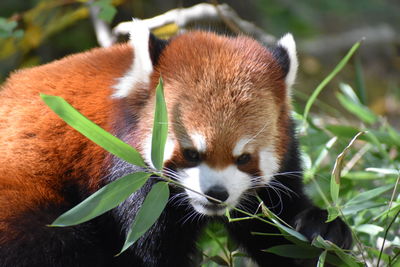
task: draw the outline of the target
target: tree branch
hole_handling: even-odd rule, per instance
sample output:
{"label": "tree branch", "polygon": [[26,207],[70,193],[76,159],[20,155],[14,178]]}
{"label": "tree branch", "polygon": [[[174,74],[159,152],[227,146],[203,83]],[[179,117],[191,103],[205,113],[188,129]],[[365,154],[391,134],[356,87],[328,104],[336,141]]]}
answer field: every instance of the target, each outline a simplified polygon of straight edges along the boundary
{"label": "tree branch", "polygon": [[[184,28],[188,25],[193,23],[210,22],[223,22],[235,32],[236,32],[232,27],[232,25],[241,32],[251,36],[265,44],[270,44],[274,43],[276,39],[275,37],[264,32],[263,30],[252,23],[242,19],[238,15],[231,7],[226,4],[214,5],[206,3],[202,3],[192,7],[173,9],[161,15],[151,18],[142,20],[148,25],[150,30],[152,30],[168,24],[176,24],[180,29]],[[122,22],[113,29],[113,33],[116,35],[128,34],[131,26],[131,22]]]}

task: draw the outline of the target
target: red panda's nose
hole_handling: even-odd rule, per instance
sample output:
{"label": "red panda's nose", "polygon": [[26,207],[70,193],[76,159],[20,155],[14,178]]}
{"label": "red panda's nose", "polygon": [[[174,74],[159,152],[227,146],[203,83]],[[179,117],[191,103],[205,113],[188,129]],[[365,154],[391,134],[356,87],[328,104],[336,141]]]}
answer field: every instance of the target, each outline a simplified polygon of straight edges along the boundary
{"label": "red panda's nose", "polygon": [[[224,201],[228,199],[229,195],[225,187],[218,185],[212,187],[204,193],[207,195],[214,198],[219,200],[223,202]],[[210,202],[214,204],[218,204],[219,203],[214,200],[210,199],[206,199]]]}

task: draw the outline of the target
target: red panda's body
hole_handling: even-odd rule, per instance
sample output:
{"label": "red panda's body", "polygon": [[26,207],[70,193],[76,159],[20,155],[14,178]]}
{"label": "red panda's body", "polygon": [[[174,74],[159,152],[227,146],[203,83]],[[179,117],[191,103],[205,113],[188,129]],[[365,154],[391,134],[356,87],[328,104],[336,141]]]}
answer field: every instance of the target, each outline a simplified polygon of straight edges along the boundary
{"label": "red panda's body", "polygon": [[[170,169],[166,172],[187,186],[230,204],[255,212],[258,206],[252,192],[256,191],[271,209],[309,238],[320,234],[347,248],[351,239],[345,226],[340,220],[324,225],[325,212],[313,207],[303,192],[301,181],[301,168],[290,113],[290,95],[288,91],[294,79],[293,68],[297,68],[291,47],[291,40],[282,40],[277,49],[270,51],[249,38],[227,38],[208,33],[196,32],[180,36],[168,43],[160,42],[139,28],[137,42],[133,33],[133,47],[126,44],[79,54],[42,66],[14,73],[0,90],[0,266],[188,266],[195,249],[196,238],[206,222],[215,216],[224,214],[221,206],[191,193],[172,188],[171,200],[163,214],[151,230],[120,257],[114,258],[124,239],[127,230],[151,185],[151,181],[116,209],[88,223],[63,229],[45,227],[58,216],[110,181],[134,171],[135,167],[111,156],[68,126],[44,105],[38,93],[61,96],[90,119],[138,149],[149,163],[148,148],[154,103],[154,88],[161,72],[165,83],[165,94],[170,120],[165,166]],[[286,242],[283,238],[253,236],[250,232],[277,232],[274,228],[259,222],[246,220],[240,223],[227,224],[228,229],[237,241],[259,265],[292,264],[291,260],[274,256],[260,250]],[[281,183],[285,192],[279,195],[274,190],[274,184]],[[190,219],[195,214],[210,215]]]}
{"label": "red panda's body", "polygon": [[[107,50],[94,50],[81,56],[72,56],[53,63],[32,69],[18,71],[9,79],[0,92],[0,112],[1,116],[0,127],[1,133],[0,138],[1,164],[0,168],[1,184],[8,184],[9,191],[2,191],[0,203],[8,202],[10,198],[17,197],[19,204],[12,207],[12,213],[23,212],[24,201],[30,199],[45,199],[52,195],[56,201],[62,201],[57,192],[64,182],[78,183],[93,190],[98,189],[100,171],[98,163],[104,160],[106,154],[104,150],[86,140],[77,132],[71,131],[65,123],[54,113],[50,112],[42,100],[38,97],[39,93],[62,96],[78,109],[104,128],[110,130],[111,125],[109,120],[112,116],[111,86],[114,82],[115,77],[122,76],[125,69],[129,67],[132,50],[128,45],[114,47]],[[85,173],[91,177],[90,181],[79,179],[80,174]],[[29,190],[37,186],[40,190]],[[76,158],[77,153],[82,157]],[[0,218],[4,218],[2,212]]]}
{"label": "red panda's body", "polygon": [[[65,195],[66,187],[77,184],[76,192],[81,191],[85,194],[96,191],[99,187],[104,170],[101,163],[105,161],[106,152],[95,144],[88,141],[62,121],[58,116],[51,112],[40,98],[39,93],[62,96],[84,114],[107,130],[111,129],[113,106],[111,97],[112,91],[111,86],[115,81],[115,77],[121,76],[131,63],[132,47],[125,45],[120,45],[107,49],[98,49],[76,56],[72,56],[37,68],[22,70],[14,73],[0,91],[0,210],[0,251],[7,251],[8,244],[33,234],[39,229],[31,228],[22,232],[18,224],[20,220],[30,220],[26,215],[49,203],[62,206],[71,204]],[[49,214],[49,221],[39,227],[46,227],[56,215]],[[0,266],[14,266],[6,264],[0,258]],[[36,262],[30,258],[28,262]]]}

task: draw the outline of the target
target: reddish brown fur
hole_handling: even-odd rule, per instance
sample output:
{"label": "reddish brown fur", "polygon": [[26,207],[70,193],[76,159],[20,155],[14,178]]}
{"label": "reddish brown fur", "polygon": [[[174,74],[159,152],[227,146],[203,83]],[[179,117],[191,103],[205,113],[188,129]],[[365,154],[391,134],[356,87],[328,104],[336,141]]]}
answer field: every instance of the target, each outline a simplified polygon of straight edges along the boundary
{"label": "reddish brown fur", "polygon": [[[43,226],[61,213],[104,184],[134,171],[135,167],[123,161],[109,157],[105,151],[68,126],[45,105],[39,97],[39,93],[62,96],[91,120],[142,150],[144,156],[149,158],[148,141],[153,122],[155,89],[160,73],[164,77],[165,93],[170,120],[169,139],[176,142],[172,158],[165,164],[173,169],[198,166],[200,171],[204,162],[211,168],[203,168],[206,178],[221,180],[228,189],[231,179],[237,206],[254,215],[260,209],[255,196],[246,191],[262,186],[257,195],[270,210],[310,239],[318,235],[348,249],[351,243],[351,233],[339,218],[325,225],[327,213],[313,206],[304,194],[301,182],[301,169],[297,143],[288,114],[291,109],[284,78],[285,73],[269,51],[251,39],[243,37],[236,38],[222,37],[210,33],[194,32],[176,38],[165,48],[159,58],[157,52],[151,54],[153,60],[159,60],[149,86],[143,81],[134,85],[132,94],[122,99],[110,98],[114,91],[112,87],[130,68],[133,61],[132,47],[122,44],[111,48],[93,50],[42,66],[17,72],[0,88],[0,265],[11,266],[101,266],[190,266],[191,255],[195,255],[196,239],[208,220],[195,213],[194,209],[204,214],[212,212],[214,206],[190,195],[185,196],[179,191],[171,190],[171,200],[161,216],[148,232],[120,257],[114,258],[124,234],[128,232],[132,221],[155,180],[151,179],[132,197],[122,203],[112,212],[95,221],[60,230]],[[285,244],[286,240],[279,236],[257,237],[253,232],[280,233],[276,228],[256,220],[238,220],[234,223],[226,223],[228,232],[259,266],[294,266],[298,261],[262,252],[265,248]],[[199,145],[202,159],[183,152],[181,146],[187,148],[192,141]],[[219,177],[215,169],[223,169],[236,163],[238,169],[254,176],[237,175],[230,168]],[[205,180],[224,200],[229,192],[222,192],[218,183]],[[290,173],[275,175],[273,186],[263,186],[270,173],[278,171]],[[200,191],[213,192],[208,188],[201,188],[202,174],[188,173],[188,179],[199,179]],[[251,144],[243,150],[252,157],[240,157],[240,149],[249,139]],[[157,42],[149,46],[160,50],[165,43]],[[119,83],[120,95],[125,93],[124,83]],[[238,218],[243,215],[233,211],[232,218]]]}
{"label": "reddish brown fur", "polygon": [[[111,124],[108,120],[112,111],[113,100],[108,96],[112,93],[111,85],[115,84],[117,77],[121,77],[129,67],[132,61],[132,48],[127,45],[119,45],[108,49],[96,49],[82,54],[71,56],[49,64],[38,67],[15,72],[3,86],[0,93],[0,232],[5,231],[9,232],[8,238],[12,238],[13,226],[9,224],[8,219],[32,208],[41,203],[59,203],[63,201],[60,191],[69,180],[90,177],[90,179],[74,181],[82,186],[93,191],[99,187],[99,176],[105,155],[104,150],[92,143],[68,126],[46,106],[40,98],[39,93],[61,96],[88,117],[104,128],[109,129]],[[0,239],[0,244],[6,241]],[[4,234],[0,237],[6,238]]]}
{"label": "reddish brown fur", "polygon": [[[183,35],[176,38],[164,51],[153,78],[153,89],[158,79],[160,72],[165,82],[165,94],[170,117],[172,121],[170,131],[175,133],[177,139],[187,139],[188,133],[198,132],[205,135],[207,142],[207,150],[203,160],[211,167],[221,169],[234,162],[232,155],[233,148],[240,138],[247,137],[251,138],[266,125],[264,129],[254,141],[254,147],[269,145],[274,146],[278,157],[282,157],[284,153],[284,145],[280,143],[287,127],[287,120],[285,116],[288,111],[286,90],[281,69],[269,51],[252,39],[244,37],[235,38],[223,37],[211,33],[195,32],[188,35]],[[142,135],[147,136],[149,132],[152,118],[146,114],[152,114],[154,102],[148,104],[142,115],[148,119],[141,121]]]}
{"label": "reddish brown fur", "polygon": [[[12,227],[6,219],[19,214],[39,204],[47,202],[62,203],[61,189],[69,180],[83,178],[74,182],[93,191],[99,187],[101,168],[106,154],[103,149],[92,143],[68,126],[44,105],[38,93],[61,96],[92,120],[107,130],[111,130],[112,116],[120,101],[110,98],[116,78],[123,76],[132,62],[132,49],[127,45],[119,45],[108,49],[99,49],[73,56],[39,67],[16,72],[4,85],[0,93],[0,191],[0,231],[13,232]],[[232,149],[240,138],[253,136],[267,125],[254,142],[256,148],[267,145],[274,146],[278,157],[283,155],[286,129],[287,97],[281,69],[268,50],[249,38],[241,37],[235,39],[202,32],[196,32],[175,38],[164,51],[152,77],[151,92],[146,88],[135,88],[135,92],[129,97],[128,102],[135,110],[139,118],[139,134],[133,133],[131,142],[141,149],[140,144],[152,129],[154,104],[152,96],[143,109],[138,109],[154,91],[160,72],[165,80],[165,94],[171,122],[170,131],[175,133],[177,138],[187,138],[187,133],[199,132],[206,135],[208,149],[203,159],[211,167],[218,169],[233,163]],[[259,170],[256,156],[248,165],[240,167],[247,172],[257,174]],[[173,159],[181,166],[185,165],[178,145]]]}

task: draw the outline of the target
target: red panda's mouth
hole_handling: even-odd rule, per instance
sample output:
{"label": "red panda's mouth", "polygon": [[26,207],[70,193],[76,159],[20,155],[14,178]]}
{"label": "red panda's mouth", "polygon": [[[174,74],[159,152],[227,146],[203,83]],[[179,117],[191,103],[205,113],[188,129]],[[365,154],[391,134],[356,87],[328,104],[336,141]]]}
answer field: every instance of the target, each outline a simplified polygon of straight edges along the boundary
{"label": "red panda's mouth", "polygon": [[226,208],[226,205],[220,204],[203,204],[203,207],[209,210],[218,211]]}
{"label": "red panda's mouth", "polygon": [[205,215],[212,216],[222,216],[225,214],[225,210],[227,207],[227,206],[223,204],[213,203],[209,203],[197,200],[192,200],[191,203],[192,207],[198,212]]}

